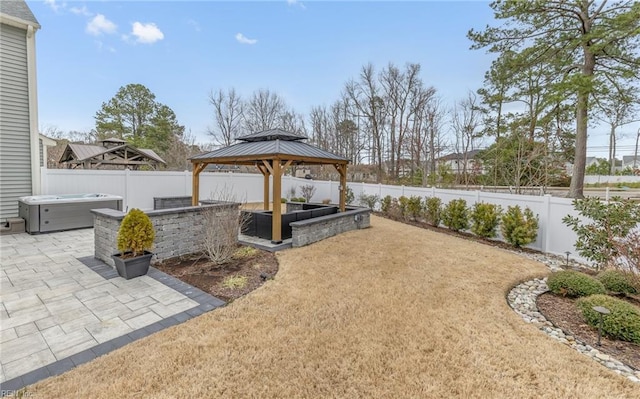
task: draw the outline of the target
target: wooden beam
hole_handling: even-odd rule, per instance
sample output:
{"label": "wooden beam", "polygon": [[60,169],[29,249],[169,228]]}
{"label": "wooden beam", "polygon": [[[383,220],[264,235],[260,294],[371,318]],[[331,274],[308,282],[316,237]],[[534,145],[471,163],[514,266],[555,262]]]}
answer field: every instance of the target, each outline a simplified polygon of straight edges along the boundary
{"label": "wooden beam", "polygon": [[265,166],[269,173],[273,175],[274,172],[272,166],[267,160],[263,159],[262,162],[264,166]]}
{"label": "wooden beam", "polygon": [[282,243],[281,234],[281,178],[282,180],[281,171],[281,167],[280,160],[273,160],[273,191],[272,198],[273,202],[272,221],[272,243],[277,244]]}
{"label": "wooden beam", "polygon": [[206,163],[193,163],[192,182],[192,206],[199,206],[199,175],[204,169],[207,165]]}
{"label": "wooden beam", "polygon": [[269,178],[270,174],[269,171],[264,165],[256,164],[256,166],[260,171],[263,175],[263,209],[268,211],[269,209],[269,187],[270,189],[269,182]]}
{"label": "wooden beam", "polygon": [[281,174],[285,174],[284,173],[288,167],[292,164],[293,160],[291,159],[287,161],[286,162],[284,166],[283,166],[281,170]]}

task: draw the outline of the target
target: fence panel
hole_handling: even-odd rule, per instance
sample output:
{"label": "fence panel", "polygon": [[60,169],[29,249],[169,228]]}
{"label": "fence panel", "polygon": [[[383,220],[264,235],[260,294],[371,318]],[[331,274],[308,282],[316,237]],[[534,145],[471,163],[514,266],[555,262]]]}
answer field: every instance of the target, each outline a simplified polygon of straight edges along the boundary
{"label": "fence panel", "polygon": [[[359,204],[360,195],[376,195],[381,199],[388,195],[395,198],[402,196],[440,197],[444,205],[453,199],[464,198],[470,206],[479,201],[498,204],[505,210],[510,206],[519,205],[523,208],[528,207],[539,216],[539,232],[537,241],[529,246],[532,248],[561,255],[566,251],[574,252],[573,256],[579,258],[575,253],[576,234],[561,221],[565,215],[577,215],[570,199],[546,196],[516,195],[501,193],[383,185],[381,184],[347,183],[354,194],[354,204]],[[119,171],[87,170],[43,169],[42,178],[43,194],[105,193],[123,196],[124,206],[130,208],[153,209],[153,197],[166,196],[191,196],[192,172]],[[206,199],[226,190],[233,193],[238,201],[263,202],[263,176],[259,174],[217,173],[203,172],[200,176],[200,198]],[[311,201],[318,202],[329,198],[333,204],[339,202],[339,182],[310,180],[284,176],[282,183],[282,198],[290,196],[291,189],[295,190],[295,196],[300,196],[300,186],[311,184],[317,188]]]}

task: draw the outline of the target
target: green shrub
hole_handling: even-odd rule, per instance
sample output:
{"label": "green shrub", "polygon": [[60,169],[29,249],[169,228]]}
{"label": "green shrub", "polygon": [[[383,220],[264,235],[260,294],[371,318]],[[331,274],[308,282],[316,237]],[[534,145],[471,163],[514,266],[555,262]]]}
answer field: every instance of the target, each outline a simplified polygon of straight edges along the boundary
{"label": "green shrub", "polygon": [[538,231],[538,219],[527,206],[523,212],[517,204],[516,206],[509,206],[506,212],[501,219],[501,231],[503,236],[506,241],[516,247],[518,247],[532,243],[536,240]]}
{"label": "green shrub", "polygon": [[400,196],[402,197],[399,197],[397,202],[399,211],[399,216],[404,219],[408,219],[408,206],[409,200],[410,199],[405,196]]}
{"label": "green shrub", "polygon": [[426,221],[430,224],[434,226],[439,226],[441,221],[442,207],[442,202],[440,198],[436,197],[425,197],[425,209],[424,213]]}
{"label": "green shrub", "polygon": [[[608,203],[593,197],[578,200],[574,200],[573,204],[575,208],[583,218],[574,217],[567,215],[562,219],[563,223],[570,227],[578,236],[575,246],[579,254],[585,258],[594,261],[600,267],[613,263],[620,252],[613,243],[616,238],[626,237],[640,222],[640,204],[635,204],[633,201],[615,197]],[[584,222],[585,218],[591,219],[589,223]]]}
{"label": "green shrub", "polygon": [[281,203],[286,203],[287,201],[287,199],[285,198],[281,198]]}
{"label": "green shrub", "polygon": [[248,279],[246,276],[236,275],[238,276],[230,276],[224,279],[222,283],[223,288],[234,289],[239,288],[243,288],[246,286]]}
{"label": "green shrub", "polygon": [[392,198],[390,195],[386,195],[381,201],[381,210],[384,214],[388,214],[392,203]]}
{"label": "green shrub", "polygon": [[345,200],[346,204],[352,204],[355,198],[355,196],[352,189],[348,186],[346,188],[345,196]]}
{"label": "green shrub", "polygon": [[444,208],[442,212],[442,220],[445,225],[450,229],[456,231],[463,230],[468,228],[468,210],[466,204],[466,200],[462,199],[454,199],[449,202]]}
{"label": "green shrub", "polygon": [[303,197],[292,197],[290,200],[290,202],[298,202],[305,203],[306,201],[307,200]]}
{"label": "green shrub", "polygon": [[607,308],[611,313],[603,317],[602,330],[603,334],[612,338],[635,343],[640,344],[640,308],[620,299],[605,295],[593,295],[588,297],[579,299],[576,303],[590,326],[597,328],[600,322],[600,314],[593,310],[593,307],[600,306]]}
{"label": "green shrub", "polygon": [[414,220],[417,220],[421,218],[423,213],[423,207],[422,200],[420,196],[411,196],[407,202],[407,210],[406,210],[408,217]]}
{"label": "green shrub", "polygon": [[554,272],[548,277],[547,284],[549,288],[554,294],[570,297],[580,297],[605,293],[605,288],[601,282],[590,276],[580,272],[569,270],[563,270],[565,271]]}
{"label": "green shrub", "polygon": [[373,210],[376,206],[376,205],[380,200],[380,199],[377,195],[371,194],[373,195],[369,195],[362,193],[359,197],[359,203]]}
{"label": "green shrub", "polygon": [[494,204],[484,203],[477,203],[473,206],[470,218],[472,223],[471,227],[471,231],[478,236],[486,238],[491,238],[496,236],[496,231],[500,221],[501,211],[501,207]]}
{"label": "green shrub", "polygon": [[134,256],[144,255],[144,251],[151,249],[155,238],[155,231],[152,223],[149,217],[141,209],[134,208],[124,217],[119,228],[117,236],[117,245],[118,249],[121,253],[132,252]]}
{"label": "green shrub", "polygon": [[613,292],[634,294],[638,293],[638,287],[635,286],[634,277],[631,273],[613,269],[608,269],[599,273],[596,278],[603,284],[606,289]]}

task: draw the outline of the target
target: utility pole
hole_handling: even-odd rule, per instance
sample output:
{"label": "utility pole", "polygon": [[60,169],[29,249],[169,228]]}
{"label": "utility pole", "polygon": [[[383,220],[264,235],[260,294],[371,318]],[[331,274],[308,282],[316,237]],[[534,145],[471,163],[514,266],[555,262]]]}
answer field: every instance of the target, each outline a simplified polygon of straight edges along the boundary
{"label": "utility pole", "polygon": [[640,128],[638,128],[637,136],[636,141],[634,158],[633,169],[635,170],[637,165],[638,155],[638,148],[640,140]]}

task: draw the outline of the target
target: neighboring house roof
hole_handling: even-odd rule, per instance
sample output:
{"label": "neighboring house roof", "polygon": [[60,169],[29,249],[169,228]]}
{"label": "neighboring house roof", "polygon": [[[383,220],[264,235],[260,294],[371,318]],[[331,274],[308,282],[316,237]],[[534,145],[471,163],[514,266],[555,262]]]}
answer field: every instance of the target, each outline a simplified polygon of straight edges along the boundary
{"label": "neighboring house roof", "polygon": [[136,167],[142,165],[155,166],[158,164],[167,164],[157,153],[150,149],[139,149],[127,144],[107,147],[98,145],[80,144],[68,144],[60,157],[59,163],[66,163],[80,165],[87,163],[97,167],[104,165],[131,166]]}
{"label": "neighboring house roof", "polygon": [[41,28],[40,27],[39,23],[29,8],[24,0],[2,0],[0,3],[0,13],[24,23],[26,25],[33,25],[37,28]]}
{"label": "neighboring house roof", "polygon": [[591,156],[593,157],[586,157],[585,160],[586,165],[588,165],[597,162],[598,159],[599,158]]}
{"label": "neighboring house roof", "polygon": [[[623,165],[628,165],[626,164],[632,165],[634,161],[635,156],[623,156]],[[640,155],[639,155],[636,160],[639,165],[640,165]]]}
{"label": "neighboring house roof", "polygon": [[57,145],[57,142],[53,139],[41,134],[39,134],[40,141],[41,139],[44,146],[53,146]]}
{"label": "neighboring house roof", "polygon": [[468,160],[473,159],[477,156],[480,151],[481,150],[473,150],[465,153],[454,153],[446,155],[437,159],[440,161],[461,160],[467,159]]}

